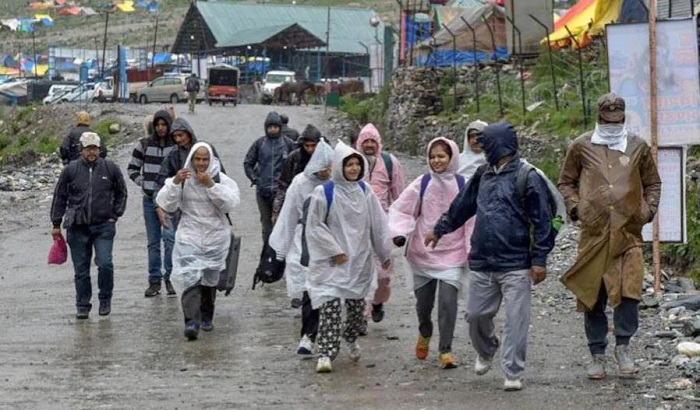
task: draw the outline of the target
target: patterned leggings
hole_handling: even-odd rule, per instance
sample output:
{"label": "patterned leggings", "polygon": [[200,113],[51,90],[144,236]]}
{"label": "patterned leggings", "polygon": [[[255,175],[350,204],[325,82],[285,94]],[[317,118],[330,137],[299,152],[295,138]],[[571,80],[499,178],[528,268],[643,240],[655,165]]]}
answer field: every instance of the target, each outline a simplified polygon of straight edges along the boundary
{"label": "patterned leggings", "polygon": [[[322,305],[320,309],[320,322],[317,340],[320,356],[324,356],[329,357],[332,361],[336,358],[340,347],[342,323],[341,300],[338,298]],[[365,305],[364,299],[346,299],[345,304],[347,312],[346,324],[342,335],[346,341],[352,343],[357,339],[360,328],[363,322],[363,313]]]}

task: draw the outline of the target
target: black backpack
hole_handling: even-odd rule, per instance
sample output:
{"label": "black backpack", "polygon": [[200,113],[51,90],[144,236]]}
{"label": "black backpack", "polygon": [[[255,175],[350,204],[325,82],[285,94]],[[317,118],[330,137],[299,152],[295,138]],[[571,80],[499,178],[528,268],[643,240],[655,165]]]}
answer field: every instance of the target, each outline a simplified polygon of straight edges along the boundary
{"label": "black backpack", "polygon": [[200,88],[199,80],[196,78],[192,77],[187,79],[186,86],[186,91],[191,92],[199,92]]}
{"label": "black backpack", "polygon": [[266,243],[263,248],[261,254],[259,264],[254,275],[254,279],[252,289],[254,289],[258,283],[267,284],[273,283],[278,281],[283,277],[286,264],[284,260],[280,261],[276,259],[276,251]]}

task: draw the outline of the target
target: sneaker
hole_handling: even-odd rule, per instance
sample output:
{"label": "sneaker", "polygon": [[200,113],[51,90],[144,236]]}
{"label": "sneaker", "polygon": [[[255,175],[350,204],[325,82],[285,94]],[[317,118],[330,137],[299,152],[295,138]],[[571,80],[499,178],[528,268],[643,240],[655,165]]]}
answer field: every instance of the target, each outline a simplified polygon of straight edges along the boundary
{"label": "sneaker", "polygon": [[373,322],[377,323],[382,321],[385,313],[383,308],[383,304],[373,304],[372,310],[371,314]]}
{"label": "sneaker", "polygon": [[165,280],[165,282],[166,292],[168,296],[173,296],[177,294],[170,280]]}
{"label": "sneaker", "polygon": [[452,369],[457,367],[457,366],[454,354],[451,352],[440,353],[439,359],[440,361],[439,367],[443,369]]}
{"label": "sneaker", "polygon": [[606,378],[605,363],[605,356],[602,354],[594,354],[592,357],[592,362],[588,365],[586,373],[586,378],[594,380],[600,380]]}
{"label": "sneaker", "polygon": [[149,286],[145,292],[145,297],[153,297],[160,294],[161,290],[161,283],[159,282],[151,282],[153,283],[149,283]]}
{"label": "sneaker", "polygon": [[368,324],[366,319],[363,319],[363,320],[358,330],[358,335],[361,336],[366,336],[368,335],[368,331],[367,328]]}
{"label": "sneaker", "polygon": [[522,384],[520,380],[518,379],[511,380],[507,379],[505,379],[504,384],[504,390],[507,391],[518,391],[522,390]]}
{"label": "sneaker", "polygon": [[291,303],[290,305],[292,309],[297,309],[301,307],[302,305],[302,300],[298,298],[293,298],[292,300],[291,298]]}
{"label": "sneaker", "polygon": [[190,341],[196,340],[198,337],[199,326],[194,321],[190,321],[186,326],[185,332],[184,333],[186,338]]}
{"label": "sneaker", "polygon": [[298,346],[296,353],[301,356],[307,358],[313,355],[313,344],[314,344],[308,336],[304,335],[301,339]]}
{"label": "sneaker", "polygon": [[629,345],[619,345],[615,347],[615,357],[619,367],[620,373],[623,375],[633,375],[636,371],[633,358],[629,350]]}
{"label": "sneaker", "polygon": [[77,309],[76,318],[81,320],[88,319],[89,317],[89,309],[87,308],[79,308]]}
{"label": "sneaker", "polygon": [[493,357],[489,358],[485,358],[480,356],[477,356],[474,367],[475,374],[480,376],[484,375],[490,371],[492,365]]}
{"label": "sneaker", "polygon": [[98,312],[100,316],[106,316],[110,314],[111,310],[111,300],[106,299],[104,300],[100,300],[99,303],[99,308]]}
{"label": "sneaker", "polygon": [[354,362],[356,362],[360,360],[361,356],[361,351],[357,341],[352,341],[354,342],[347,342],[348,350],[350,359]]}
{"label": "sneaker", "polygon": [[431,338],[429,337],[423,337],[419,334],[416,344],[415,349],[415,354],[417,359],[423,360],[427,358],[429,353],[429,346]]}
{"label": "sneaker", "polygon": [[333,372],[330,358],[326,356],[321,356],[318,360],[316,368],[317,373],[328,373]]}
{"label": "sneaker", "polygon": [[214,329],[213,322],[212,320],[203,320],[201,325],[201,329],[202,331],[206,331],[208,332],[213,330]]}

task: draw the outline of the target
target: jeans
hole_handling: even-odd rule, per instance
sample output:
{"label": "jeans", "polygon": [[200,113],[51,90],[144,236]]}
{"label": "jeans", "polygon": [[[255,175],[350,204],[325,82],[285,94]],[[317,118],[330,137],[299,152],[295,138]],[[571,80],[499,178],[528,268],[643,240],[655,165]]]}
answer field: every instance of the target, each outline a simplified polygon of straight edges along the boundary
{"label": "jeans", "polygon": [[[584,323],[589,349],[592,355],[600,354],[604,354],[608,343],[608,319],[605,311],[608,297],[607,290],[603,282],[599,291],[598,299],[592,310],[584,312]],[[620,346],[629,344],[630,339],[636,332],[638,328],[639,314],[638,301],[633,299],[622,297],[620,304],[614,308],[613,318],[616,342],[616,345]]]}
{"label": "jeans", "polygon": [[116,231],[115,222],[105,222],[100,224],[90,225],[77,225],[67,229],[67,242],[70,248],[75,274],[74,278],[76,291],[76,308],[91,310],[92,288],[90,274],[90,268],[94,246],[95,260],[98,267],[98,274],[99,300],[111,300],[113,288],[113,267],[112,256],[113,242]]}
{"label": "jeans", "polygon": [[[172,220],[169,220],[170,224],[170,228],[163,228],[160,223],[157,213],[155,209],[156,205],[154,199],[149,197],[143,196],[143,211],[146,228],[148,256],[148,279],[149,283],[159,283],[162,278],[168,281],[172,270],[172,253],[174,245],[175,231]],[[161,265],[161,239],[163,242],[163,256]],[[165,276],[161,271],[161,266],[165,268]]]}
{"label": "jeans", "polygon": [[259,191],[256,194],[257,204],[259,209],[262,228],[262,235],[263,243],[267,245],[268,239],[273,229],[272,216],[272,208],[274,200],[274,196],[267,198],[262,196]]}

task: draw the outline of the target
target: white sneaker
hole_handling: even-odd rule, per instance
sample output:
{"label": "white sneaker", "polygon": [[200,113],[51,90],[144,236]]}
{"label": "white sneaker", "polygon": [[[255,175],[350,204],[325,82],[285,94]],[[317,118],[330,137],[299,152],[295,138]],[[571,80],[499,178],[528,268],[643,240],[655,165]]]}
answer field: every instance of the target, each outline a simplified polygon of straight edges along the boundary
{"label": "white sneaker", "polygon": [[305,358],[311,357],[313,354],[313,350],[314,344],[308,336],[304,335],[301,339],[296,353],[301,356]]}
{"label": "white sneaker", "polygon": [[328,373],[333,372],[330,358],[326,356],[321,356],[318,360],[316,368],[317,373]]}
{"label": "white sneaker", "polygon": [[504,390],[507,391],[517,391],[522,390],[522,384],[520,380],[518,379],[513,380],[505,379],[504,384]]}
{"label": "white sneaker", "polygon": [[353,341],[355,342],[349,342],[347,343],[349,355],[351,360],[355,362],[359,361],[361,356],[361,351],[357,341]]}
{"label": "white sneaker", "polygon": [[480,376],[485,374],[488,373],[491,368],[492,364],[493,358],[485,358],[478,356],[475,362],[474,369],[475,373]]}

